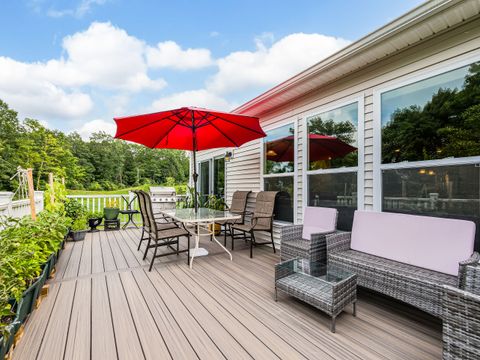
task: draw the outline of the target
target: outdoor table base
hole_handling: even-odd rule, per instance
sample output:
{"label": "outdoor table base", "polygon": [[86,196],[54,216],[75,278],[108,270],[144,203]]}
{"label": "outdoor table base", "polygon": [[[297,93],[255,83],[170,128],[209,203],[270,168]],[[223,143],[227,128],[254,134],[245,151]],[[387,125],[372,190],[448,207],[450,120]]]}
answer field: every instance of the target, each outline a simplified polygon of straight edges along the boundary
{"label": "outdoor table base", "polygon": [[[193,232],[187,229],[195,238],[195,246],[192,250],[191,248],[190,268],[194,267],[193,266],[193,261],[196,256],[203,256],[208,255],[208,251],[205,249],[199,247],[200,239],[201,236],[209,235],[230,257],[230,260],[233,261],[232,253],[216,238],[215,233],[215,222],[208,223],[213,230],[211,231],[206,227],[202,226],[198,221],[195,226],[196,230]],[[199,250],[204,249],[207,253],[205,254],[199,254]],[[202,233],[201,230],[207,231]]]}
{"label": "outdoor table base", "polygon": [[[161,212],[179,222],[186,224],[191,224],[190,228],[185,226],[186,230],[192,235],[195,241],[195,246],[191,251],[191,256],[189,260],[189,265],[191,269],[193,266],[193,261],[195,257],[205,255],[200,253],[201,251],[199,245],[201,236],[210,236],[229,256],[231,261],[233,259],[232,254],[226,248],[215,236],[215,223],[222,221],[232,221],[234,222],[241,219],[240,215],[231,213],[227,211],[222,211],[203,208],[199,208],[198,211],[191,209],[180,209],[162,210]],[[208,227],[210,224],[210,230]]]}

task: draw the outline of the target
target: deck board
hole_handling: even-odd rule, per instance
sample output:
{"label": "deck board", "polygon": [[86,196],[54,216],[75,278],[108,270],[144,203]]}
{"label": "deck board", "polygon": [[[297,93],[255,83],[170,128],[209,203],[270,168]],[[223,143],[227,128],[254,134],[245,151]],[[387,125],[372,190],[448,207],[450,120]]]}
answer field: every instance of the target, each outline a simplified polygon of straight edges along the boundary
{"label": "deck board", "polygon": [[[148,272],[151,256],[149,251],[146,260],[142,259],[146,244],[137,252],[140,230],[128,229],[120,231],[89,233],[83,242],[67,243],[58,263],[55,278],[50,280],[50,293],[26,324],[24,336],[13,353],[13,359],[209,359],[343,359],[347,360],[374,359],[441,359],[441,323],[427,314],[385,297],[360,289],[357,307],[357,317],[353,317],[349,308],[337,318],[337,332],[333,335],[329,330],[329,317],[309,305],[280,293],[278,303],[273,300],[274,265],[280,259],[269,247],[260,247],[254,250],[254,258],[250,260],[248,248],[242,241],[236,241],[233,261],[214,243],[203,238],[201,245],[209,250],[210,255],[196,258],[193,269],[186,266],[186,254],[172,255],[156,259],[153,272]],[[182,241],[181,248],[185,248],[187,241]]]}

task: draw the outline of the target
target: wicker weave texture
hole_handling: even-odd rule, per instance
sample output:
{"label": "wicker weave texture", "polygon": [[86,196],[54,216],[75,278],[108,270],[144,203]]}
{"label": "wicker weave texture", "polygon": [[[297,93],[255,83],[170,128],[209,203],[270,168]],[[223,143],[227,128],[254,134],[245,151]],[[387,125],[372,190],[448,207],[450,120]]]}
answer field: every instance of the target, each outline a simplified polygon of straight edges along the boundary
{"label": "wicker weave texture", "polygon": [[480,359],[480,295],[465,291],[449,286],[445,286],[443,290],[443,359],[448,360],[456,360],[460,359],[467,360],[476,360]]}

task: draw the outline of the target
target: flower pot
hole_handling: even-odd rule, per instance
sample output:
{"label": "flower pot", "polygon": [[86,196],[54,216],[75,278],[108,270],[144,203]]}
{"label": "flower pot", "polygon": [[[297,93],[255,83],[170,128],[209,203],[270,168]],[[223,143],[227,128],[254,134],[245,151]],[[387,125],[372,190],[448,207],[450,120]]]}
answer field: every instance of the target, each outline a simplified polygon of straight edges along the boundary
{"label": "flower pot", "polygon": [[101,223],[103,219],[103,217],[98,217],[100,218],[89,218],[88,223],[88,225],[90,228],[89,232],[94,232],[98,231],[97,228]]}
{"label": "flower pot", "polygon": [[72,231],[72,237],[73,241],[80,241],[84,240],[87,232],[87,230],[82,230],[78,231]]}
{"label": "flower pot", "polygon": [[119,208],[111,208],[105,207],[104,210],[104,218],[107,220],[116,220],[118,217],[120,210]]}
{"label": "flower pot", "polygon": [[222,225],[214,223],[216,224],[210,224],[209,223],[208,228],[210,232],[214,232],[215,235],[219,235],[221,232],[221,226]]}

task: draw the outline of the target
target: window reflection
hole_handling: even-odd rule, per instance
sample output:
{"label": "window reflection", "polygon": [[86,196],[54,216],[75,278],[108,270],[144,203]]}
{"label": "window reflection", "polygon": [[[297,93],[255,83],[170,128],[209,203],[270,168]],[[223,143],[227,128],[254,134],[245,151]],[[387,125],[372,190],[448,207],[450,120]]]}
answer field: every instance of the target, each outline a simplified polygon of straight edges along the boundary
{"label": "window reflection", "polygon": [[295,137],[293,124],[289,124],[273,130],[268,131],[267,135],[264,139],[264,173],[266,174],[285,173],[294,172],[294,157]]}
{"label": "window reflection", "polygon": [[223,157],[219,158],[215,158],[214,161],[214,186],[213,193],[218,196],[223,197],[224,197],[225,177],[225,161]]}
{"label": "window reflection", "polygon": [[357,102],[323,113],[309,119],[307,124],[308,128],[308,152],[309,170],[357,166],[358,162],[357,149],[358,106]]}
{"label": "window reflection", "polygon": [[308,201],[308,206],[330,207],[338,209],[338,216],[337,225],[338,229],[349,231],[352,225],[354,212],[357,208],[357,172],[349,172],[345,173],[336,173],[308,175],[308,192],[309,196]]}
{"label": "window reflection", "polygon": [[480,105],[478,100],[480,92],[480,62],[423,80],[382,94],[381,101],[382,141],[382,163],[392,163],[402,161],[412,161],[436,159],[451,157],[463,157],[480,155]]}
{"label": "window reflection", "polygon": [[474,221],[477,225],[477,245],[479,240],[480,218],[480,169],[479,165],[463,165],[415,168],[409,169],[384,170],[382,178],[383,186],[383,210],[387,211],[456,218]]}
{"label": "window reflection", "polygon": [[280,220],[289,222],[293,222],[293,193],[293,176],[283,176],[281,177],[270,177],[264,179],[264,187],[265,191],[278,191],[279,193],[276,198],[275,205],[274,213],[275,215],[274,220]]}
{"label": "window reflection", "polygon": [[205,161],[200,163],[200,196],[205,199],[206,199],[209,193],[210,175],[210,161]]}

